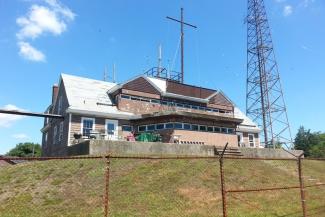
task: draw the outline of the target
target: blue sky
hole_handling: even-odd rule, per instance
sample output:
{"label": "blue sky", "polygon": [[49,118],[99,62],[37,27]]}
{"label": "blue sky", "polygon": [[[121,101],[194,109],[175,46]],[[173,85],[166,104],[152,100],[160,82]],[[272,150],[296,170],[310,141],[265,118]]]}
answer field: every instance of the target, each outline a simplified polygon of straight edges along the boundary
{"label": "blue sky", "polygon": [[[147,0],[121,0],[117,1],[107,0],[86,1],[70,0],[0,0],[0,107],[12,109],[18,108],[30,111],[43,112],[51,101],[51,85],[58,82],[59,75],[63,72],[102,80],[105,65],[111,73],[112,64],[116,63],[117,80],[121,82],[140,73],[149,68],[157,65],[157,46],[162,43],[164,66],[172,65],[179,38],[179,27],[176,23],[166,20],[166,16],[179,17],[180,6],[184,7],[186,21],[199,26],[197,30],[186,28],[185,35],[185,83],[221,89],[243,110],[245,110],[246,48],[246,27],[244,23],[246,12],[246,1],[230,0],[207,1]],[[321,0],[265,0],[277,58],[293,133],[302,125],[315,131],[325,131],[324,99],[325,83],[325,42],[325,2]],[[5,153],[17,143],[26,141],[41,142],[40,129],[44,120],[36,118],[0,115],[0,153]],[[177,57],[173,69],[179,70],[179,61]]]}

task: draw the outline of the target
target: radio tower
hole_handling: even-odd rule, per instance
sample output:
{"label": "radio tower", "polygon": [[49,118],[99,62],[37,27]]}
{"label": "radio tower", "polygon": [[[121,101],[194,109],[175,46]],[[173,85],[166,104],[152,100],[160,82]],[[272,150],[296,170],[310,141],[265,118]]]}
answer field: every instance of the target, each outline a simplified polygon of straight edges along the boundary
{"label": "radio tower", "polygon": [[247,115],[261,127],[261,142],[265,147],[272,148],[276,148],[279,144],[284,145],[291,150],[292,146],[292,140],[285,102],[284,100],[277,63],[275,58],[273,46],[270,29],[267,18],[264,2],[263,0],[248,0],[248,14],[246,19],[247,25],[247,74],[246,111]]}

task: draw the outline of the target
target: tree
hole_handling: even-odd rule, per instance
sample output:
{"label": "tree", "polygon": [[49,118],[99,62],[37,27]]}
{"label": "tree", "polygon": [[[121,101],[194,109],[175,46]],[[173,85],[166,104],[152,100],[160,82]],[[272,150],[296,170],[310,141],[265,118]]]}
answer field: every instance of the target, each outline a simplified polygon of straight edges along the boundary
{"label": "tree", "polygon": [[25,142],[26,143],[21,143],[17,144],[15,148],[12,149],[5,155],[10,156],[25,157],[29,157],[33,156],[33,148],[34,150],[34,156],[36,157],[41,156],[41,147],[39,144],[35,143]]}
{"label": "tree", "polygon": [[302,150],[303,150],[306,157],[315,157],[317,158],[321,157],[325,157],[325,135],[324,133],[316,132],[312,133],[310,130],[306,130],[302,125],[299,129],[297,134],[295,138],[295,149]]}

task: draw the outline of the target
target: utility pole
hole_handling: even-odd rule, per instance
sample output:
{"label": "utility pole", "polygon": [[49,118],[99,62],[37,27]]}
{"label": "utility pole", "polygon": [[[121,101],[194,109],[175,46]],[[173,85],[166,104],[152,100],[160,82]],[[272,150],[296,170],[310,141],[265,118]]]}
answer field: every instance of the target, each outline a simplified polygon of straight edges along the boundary
{"label": "utility pole", "polygon": [[197,27],[197,26],[184,22],[183,11],[184,11],[182,7],[181,10],[181,18],[180,20],[172,18],[168,16],[166,18],[174,21],[180,23],[181,42],[181,83],[184,83],[184,25],[186,25],[192,27],[196,29]]}
{"label": "utility pole", "polygon": [[261,141],[265,147],[270,147],[275,148],[277,144],[283,144],[287,146],[287,148],[292,148],[292,140],[290,127],[288,119],[286,105],[284,99],[277,62],[276,62],[271,34],[264,3],[264,0],[248,0],[248,14],[246,19],[247,23],[247,75],[246,98],[246,114],[262,128],[261,137]]}

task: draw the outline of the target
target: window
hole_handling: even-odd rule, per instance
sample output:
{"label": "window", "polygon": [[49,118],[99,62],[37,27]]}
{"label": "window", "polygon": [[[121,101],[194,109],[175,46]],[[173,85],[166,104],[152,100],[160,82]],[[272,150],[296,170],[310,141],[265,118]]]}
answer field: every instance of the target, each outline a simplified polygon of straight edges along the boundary
{"label": "window", "polygon": [[189,124],[185,124],[184,122],[183,126],[184,130],[191,130],[191,125]]}
{"label": "window", "polygon": [[199,107],[199,110],[201,110],[205,111],[206,108],[204,107]]}
{"label": "window", "polygon": [[208,112],[212,112],[212,109],[206,108],[207,113]]}
{"label": "window", "polygon": [[184,107],[187,108],[191,108],[191,106],[187,104],[185,104]]}
{"label": "window", "polygon": [[181,123],[174,123],[174,128],[177,129],[183,129],[183,124]]}
{"label": "window", "polygon": [[132,100],[140,101],[140,98],[136,97],[131,97],[131,101]]}
{"label": "window", "polygon": [[82,135],[85,136],[90,136],[90,133],[93,129],[94,131],[95,125],[95,119],[91,118],[82,118]]}
{"label": "window", "polygon": [[63,122],[60,122],[59,129],[59,142],[63,140]]}
{"label": "window", "polygon": [[227,133],[227,131],[228,133],[227,128],[221,128],[221,132],[223,133]]}
{"label": "window", "polygon": [[219,127],[214,127],[214,132],[219,133],[221,132],[221,128]]}
{"label": "window", "polygon": [[192,130],[194,131],[198,131],[199,130],[199,126],[197,125],[192,125]]}
{"label": "window", "polygon": [[234,134],[234,129],[230,128],[228,128],[228,134]]}
{"label": "window", "polygon": [[207,126],[200,125],[199,127],[200,131],[207,131]]}
{"label": "window", "polygon": [[154,131],[155,129],[155,125],[148,125],[147,127],[147,131]]}
{"label": "window", "polygon": [[47,143],[48,137],[48,133],[46,131],[45,136],[45,143]]}
{"label": "window", "polygon": [[107,134],[110,135],[114,135],[115,127],[114,123],[110,123],[108,121],[106,125],[107,127]]}
{"label": "window", "polygon": [[193,106],[192,104],[191,108],[197,110],[198,108],[198,106]]}
{"label": "window", "polygon": [[125,95],[121,95],[121,98],[126,99],[130,99],[130,96]]}
{"label": "window", "polygon": [[162,101],[161,104],[164,105],[168,105],[168,102],[166,101]]}
{"label": "window", "polygon": [[251,147],[255,147],[254,134],[248,134],[249,142],[249,146]]}
{"label": "window", "polygon": [[177,103],[176,106],[179,107],[184,107],[184,105],[179,103]]}
{"label": "window", "polygon": [[166,129],[173,129],[173,123],[167,123],[165,126]]}
{"label": "window", "polygon": [[57,126],[54,126],[53,139],[53,144],[56,144],[57,130]]}
{"label": "window", "polygon": [[218,113],[220,111],[218,109],[214,109],[211,111],[216,112]]}
{"label": "window", "polygon": [[151,102],[149,101],[151,100],[142,98],[139,100],[146,102]]}
{"label": "window", "polygon": [[158,104],[161,102],[158,100],[153,99],[152,98],[151,103]]}
{"label": "window", "polygon": [[164,125],[165,124],[157,124],[156,127],[157,130],[161,130],[165,128]]}
{"label": "window", "polygon": [[176,104],[173,102],[167,102],[167,105],[170,106],[174,106]]}
{"label": "window", "polygon": [[213,132],[214,130],[212,126],[208,126],[207,129],[208,132]]}
{"label": "window", "polygon": [[131,132],[132,130],[132,126],[128,125],[123,125],[122,127],[122,131]]}
{"label": "window", "polygon": [[138,131],[141,132],[146,131],[146,127],[147,126],[143,125],[138,127]]}

